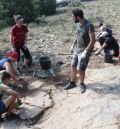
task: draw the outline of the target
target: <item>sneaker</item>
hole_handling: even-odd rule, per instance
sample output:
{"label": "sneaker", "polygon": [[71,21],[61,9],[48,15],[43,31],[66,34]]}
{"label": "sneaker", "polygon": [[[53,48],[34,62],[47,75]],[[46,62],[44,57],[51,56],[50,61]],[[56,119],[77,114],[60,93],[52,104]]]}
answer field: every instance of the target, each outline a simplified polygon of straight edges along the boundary
{"label": "sneaker", "polygon": [[69,83],[65,86],[64,90],[68,90],[73,88],[76,87],[76,86],[75,82],[71,82]]}
{"label": "sneaker", "polygon": [[4,122],[6,120],[0,116],[0,122]]}
{"label": "sneaker", "polygon": [[26,66],[24,65],[23,64],[22,69],[23,73],[28,73],[28,70]]}
{"label": "sneaker", "polygon": [[18,100],[17,101],[18,106],[21,106],[23,104],[21,100],[20,99]]}
{"label": "sneaker", "polygon": [[80,85],[80,89],[81,93],[84,93],[86,91],[86,87],[84,83],[81,83]]}
{"label": "sneaker", "polygon": [[19,114],[11,113],[10,115],[6,115],[6,119],[9,120],[18,119],[19,118]]}

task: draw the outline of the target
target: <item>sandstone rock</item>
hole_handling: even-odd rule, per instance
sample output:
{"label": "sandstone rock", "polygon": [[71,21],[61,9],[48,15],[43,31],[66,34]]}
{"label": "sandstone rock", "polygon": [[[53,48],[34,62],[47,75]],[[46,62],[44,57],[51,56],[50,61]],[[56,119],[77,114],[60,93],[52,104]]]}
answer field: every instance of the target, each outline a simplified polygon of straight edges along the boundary
{"label": "sandstone rock", "polygon": [[28,87],[29,90],[34,90],[40,88],[44,83],[44,82],[39,80],[37,81],[36,81],[30,84]]}

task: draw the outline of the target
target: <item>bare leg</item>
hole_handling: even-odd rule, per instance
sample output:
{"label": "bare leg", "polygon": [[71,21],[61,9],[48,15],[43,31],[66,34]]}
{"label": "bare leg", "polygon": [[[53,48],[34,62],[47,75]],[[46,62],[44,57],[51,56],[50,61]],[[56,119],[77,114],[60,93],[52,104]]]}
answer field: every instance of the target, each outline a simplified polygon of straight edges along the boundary
{"label": "bare leg", "polygon": [[76,81],[77,69],[75,66],[72,66],[71,69],[71,82],[75,82]]}
{"label": "bare leg", "polygon": [[24,66],[27,66],[28,65],[29,59],[26,59],[25,57],[24,62]]}
{"label": "bare leg", "polygon": [[19,68],[19,61],[16,61],[16,67]]}
{"label": "bare leg", "polygon": [[85,76],[85,72],[84,71],[80,71],[79,73],[80,79],[80,83],[84,83]]}
{"label": "bare leg", "polygon": [[84,83],[85,76],[85,72],[84,71],[80,71],[79,73],[80,79],[80,89],[81,93],[84,93],[86,91],[86,87]]}
{"label": "bare leg", "polygon": [[68,90],[72,88],[76,87],[75,80],[76,82],[77,69],[75,66],[72,66],[71,69],[71,81],[65,86],[64,90]]}
{"label": "bare leg", "polygon": [[5,62],[5,67],[7,72],[10,73],[11,76],[15,84],[18,85],[18,81],[15,73],[13,72],[16,72],[12,69],[14,69],[10,63],[8,61],[6,64]]}
{"label": "bare leg", "polygon": [[16,98],[12,96],[10,96],[4,100],[4,105],[5,103],[6,108],[8,108],[8,110],[7,115],[11,115],[9,114],[13,111],[12,110],[16,108]]}

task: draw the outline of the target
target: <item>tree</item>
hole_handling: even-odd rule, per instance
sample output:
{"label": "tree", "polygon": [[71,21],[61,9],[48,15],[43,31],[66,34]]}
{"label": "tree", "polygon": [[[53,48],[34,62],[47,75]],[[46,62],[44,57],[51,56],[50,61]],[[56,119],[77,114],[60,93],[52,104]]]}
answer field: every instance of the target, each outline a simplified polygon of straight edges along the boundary
{"label": "tree", "polygon": [[38,16],[47,15],[54,14],[56,11],[56,0],[33,0],[34,10],[36,13],[37,18]]}
{"label": "tree", "polygon": [[18,15],[18,14],[23,16],[24,17],[26,21],[32,21],[35,17],[33,7],[31,0],[1,0],[0,4],[3,8],[2,12],[2,16],[1,17],[9,24],[11,24],[13,20],[12,19],[14,15]]}
{"label": "tree", "polygon": [[34,21],[37,17],[44,15],[49,15],[55,13],[56,9],[56,0],[0,0],[0,22],[3,23],[12,24],[14,20],[13,21],[13,16],[16,15],[22,15],[26,22]]}

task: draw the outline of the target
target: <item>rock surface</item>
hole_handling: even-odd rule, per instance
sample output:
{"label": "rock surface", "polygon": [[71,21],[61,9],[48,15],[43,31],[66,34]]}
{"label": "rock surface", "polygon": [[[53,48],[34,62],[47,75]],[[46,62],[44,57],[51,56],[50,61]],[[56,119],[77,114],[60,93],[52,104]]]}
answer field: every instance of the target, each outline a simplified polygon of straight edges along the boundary
{"label": "rock surface", "polygon": [[[70,78],[70,63],[72,56],[69,50],[72,42],[74,41],[75,34],[73,22],[71,15],[72,8],[67,8],[68,12],[48,17],[47,16],[45,20],[49,23],[44,26],[39,25],[33,28],[29,28],[30,32],[28,36],[29,37],[28,46],[33,56],[33,60],[35,65],[33,69],[39,70],[39,57],[45,55],[50,56],[52,62],[53,68],[56,67],[55,72],[57,71],[58,78],[52,78],[44,80],[40,79],[35,81],[33,77],[26,77],[32,82],[28,87],[29,91],[25,97],[23,106],[29,110],[31,110],[37,107],[38,110],[31,113],[35,115],[39,113],[39,111],[45,111],[41,118],[31,129],[120,129],[120,73],[120,66],[111,64],[105,64],[103,60],[103,54],[96,56],[92,56],[86,73],[86,78],[87,90],[84,94],[80,94],[80,89],[77,87],[68,91],[63,91],[63,86]],[[91,21],[95,24],[95,28],[97,31],[97,27],[100,21],[104,21],[104,23],[112,28],[115,39],[116,37],[120,42],[119,30],[120,26],[119,22],[120,16],[120,10],[119,6],[120,4],[120,0],[93,0],[84,2],[80,6],[84,11],[85,17]],[[7,121],[2,124],[1,129],[28,129],[25,122],[17,119],[18,120]],[[1,31],[0,41],[1,49],[1,53],[5,53],[4,50],[10,49],[8,43],[2,42],[4,38],[9,37],[8,30]],[[59,61],[65,62],[62,66],[56,66],[56,63]],[[95,50],[99,49],[99,44],[95,43]],[[49,33],[44,32],[48,29]],[[49,110],[44,110],[47,108]]]}
{"label": "rock surface", "polygon": [[[86,83],[88,83],[88,88],[85,94],[80,94],[79,87],[70,90],[66,92],[67,96],[66,97],[59,108],[56,111],[50,118],[41,124],[36,124],[38,125],[34,126],[40,129],[119,129],[119,119],[118,121],[120,110],[120,96],[119,91],[120,93],[119,81],[120,79],[119,74],[120,70],[119,69],[119,65],[117,68],[113,67],[102,69],[91,70],[87,70],[88,75],[87,76]],[[112,80],[110,79],[113,78]]]}

